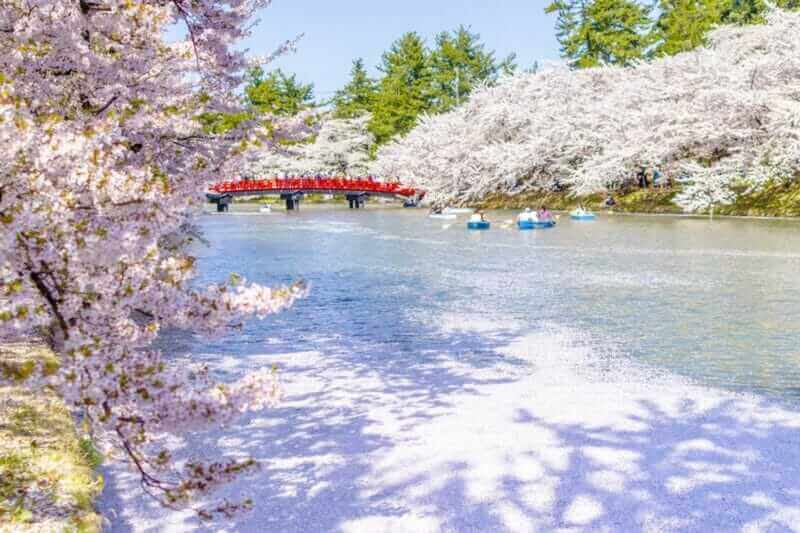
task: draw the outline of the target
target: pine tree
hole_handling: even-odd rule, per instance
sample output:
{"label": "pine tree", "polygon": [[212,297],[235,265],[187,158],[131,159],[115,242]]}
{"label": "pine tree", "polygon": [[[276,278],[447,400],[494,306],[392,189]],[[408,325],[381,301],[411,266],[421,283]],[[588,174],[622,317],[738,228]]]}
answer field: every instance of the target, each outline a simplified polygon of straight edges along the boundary
{"label": "pine tree", "polygon": [[298,81],[295,74],[287,75],[279,69],[265,75],[261,68],[257,67],[250,71],[245,93],[250,108],[259,113],[286,116],[292,116],[313,105],[314,96],[313,92],[314,84],[304,84]]}
{"label": "pine tree", "polygon": [[764,21],[763,14],[767,8],[767,3],[763,0],[726,0],[721,16],[721,21],[725,23],[746,24],[760,23]]}
{"label": "pine tree", "polygon": [[389,50],[383,54],[382,63],[379,69],[384,75],[380,83],[373,107],[373,114],[369,126],[370,131],[375,135],[378,144],[384,143],[396,135],[406,133],[416,124],[417,118],[420,114],[432,108],[434,97],[432,90],[432,73],[430,55],[421,36],[411,31],[395,41]]}
{"label": "pine tree", "polygon": [[[661,13],[653,31],[653,40],[658,43],[654,51],[655,56],[670,55],[690,50],[705,43],[707,33],[716,26],[724,24],[754,24],[764,22],[764,16],[768,8],[766,0],[661,0],[659,7]],[[771,3],[780,8],[794,10],[800,8],[800,0],[777,0]]]}
{"label": "pine tree", "polygon": [[730,0],[661,0],[659,7],[661,13],[654,28],[653,40],[658,43],[653,54],[657,56],[671,55],[690,50],[705,43],[707,33],[716,25],[722,21],[723,11]]}
{"label": "pine tree", "polygon": [[433,72],[433,89],[436,99],[435,108],[437,112],[445,111],[457,105],[467,97],[474,87],[482,83],[494,83],[501,74],[510,74],[516,69],[515,58],[513,54],[499,62],[495,60],[494,51],[485,51],[485,45],[480,42],[480,35],[469,31],[467,27],[461,26],[452,32],[442,32],[436,38],[436,48],[431,55],[431,61]]}
{"label": "pine tree", "polygon": [[544,10],[548,13],[558,13],[557,36],[562,47],[562,54],[570,60],[572,66],[578,68],[592,67],[604,64],[629,65],[636,61],[645,57],[650,41],[649,29],[651,24],[649,17],[649,9],[631,0],[555,0]]}
{"label": "pine tree", "polygon": [[561,46],[561,53],[563,57],[567,57],[568,51],[567,44],[577,30],[579,16],[585,9],[585,1],[567,0],[553,0],[545,9],[545,13],[551,14],[557,12],[556,31],[556,37]]}
{"label": "pine tree", "polygon": [[764,15],[767,11],[770,4],[782,9],[789,10],[796,10],[800,9],[800,0],[725,0],[726,7],[723,11],[721,19],[723,23],[752,24],[763,23],[765,20]]}
{"label": "pine tree", "polygon": [[369,77],[365,68],[363,59],[358,58],[353,63],[349,82],[344,88],[336,92],[333,101],[335,117],[346,119],[358,117],[371,112],[378,89],[377,83]]}

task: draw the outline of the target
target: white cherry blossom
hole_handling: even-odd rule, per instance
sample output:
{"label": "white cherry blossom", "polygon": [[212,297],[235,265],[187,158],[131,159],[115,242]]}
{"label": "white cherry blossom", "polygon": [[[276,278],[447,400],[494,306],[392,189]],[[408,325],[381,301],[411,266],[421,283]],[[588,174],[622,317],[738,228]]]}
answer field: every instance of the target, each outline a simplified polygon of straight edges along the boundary
{"label": "white cherry blossom", "polygon": [[446,203],[475,203],[494,193],[510,194],[567,187],[575,194],[602,192],[633,180],[639,168],[649,164],[691,187],[676,201],[687,210],[702,210],[721,199],[729,200],[727,193],[696,195],[691,191],[740,182],[755,190],[768,181],[794,179],[800,167],[800,13],[773,10],[764,25],[723,27],[714,32],[705,48],[628,67],[603,67],[581,70],[551,67],[535,74],[520,74],[474,92],[467,103],[446,114],[426,117],[407,136],[381,149],[371,171],[378,176],[395,177],[428,191],[428,201]]}

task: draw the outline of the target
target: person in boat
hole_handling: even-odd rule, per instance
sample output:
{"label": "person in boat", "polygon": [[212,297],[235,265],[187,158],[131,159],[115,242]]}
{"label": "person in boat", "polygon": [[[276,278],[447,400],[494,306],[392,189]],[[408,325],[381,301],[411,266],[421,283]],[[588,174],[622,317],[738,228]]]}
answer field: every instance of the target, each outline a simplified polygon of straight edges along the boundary
{"label": "person in boat", "polygon": [[553,219],[552,213],[548,210],[546,206],[542,206],[539,210],[538,215],[538,220],[541,222],[545,222],[552,221]]}
{"label": "person in boat", "polygon": [[536,219],[536,214],[528,207],[529,208],[525,208],[524,212],[520,213],[517,218],[518,221],[535,221]]}
{"label": "person in boat", "polygon": [[472,214],[469,221],[474,222],[479,222],[486,221],[485,216],[484,218],[484,213],[481,209]]}

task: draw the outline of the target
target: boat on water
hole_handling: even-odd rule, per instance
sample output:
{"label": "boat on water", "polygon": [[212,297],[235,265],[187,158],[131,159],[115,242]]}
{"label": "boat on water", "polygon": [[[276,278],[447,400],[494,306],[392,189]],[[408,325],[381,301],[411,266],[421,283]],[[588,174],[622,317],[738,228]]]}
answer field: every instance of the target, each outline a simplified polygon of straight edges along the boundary
{"label": "boat on water", "polygon": [[474,209],[470,208],[461,208],[447,207],[449,208],[445,208],[442,212],[445,214],[470,214],[474,212]]}
{"label": "boat on water", "polygon": [[470,230],[486,230],[490,229],[490,222],[485,220],[469,220],[467,223],[467,228]]}
{"label": "boat on water", "polygon": [[271,205],[263,205],[259,208],[259,212],[262,213],[270,213],[272,212]]}
{"label": "boat on water", "polygon": [[490,229],[490,222],[485,219],[483,213],[478,213],[472,214],[467,222],[467,230],[486,230]]}
{"label": "boat on water", "polygon": [[518,220],[517,225],[520,230],[524,230],[545,229],[554,227],[557,223],[553,220],[541,221],[529,219],[524,219],[522,220]]}
{"label": "boat on water", "polygon": [[544,220],[540,220],[538,213],[533,212],[530,208],[526,208],[524,212],[517,217],[517,225],[520,230],[527,230],[553,228],[556,223],[548,214]]}
{"label": "boat on water", "polygon": [[582,209],[576,209],[570,213],[570,218],[574,220],[589,221],[596,219],[596,214],[586,211]]}

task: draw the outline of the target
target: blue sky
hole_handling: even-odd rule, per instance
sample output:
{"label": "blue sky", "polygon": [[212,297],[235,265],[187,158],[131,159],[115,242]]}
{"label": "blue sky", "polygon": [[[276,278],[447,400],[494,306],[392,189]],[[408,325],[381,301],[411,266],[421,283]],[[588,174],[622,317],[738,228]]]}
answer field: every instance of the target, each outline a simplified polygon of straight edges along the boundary
{"label": "blue sky", "polygon": [[554,17],[544,14],[545,0],[357,0],[274,0],[272,5],[260,13],[260,22],[244,45],[255,53],[268,54],[281,42],[303,33],[297,52],[278,59],[272,65],[297,74],[301,81],[314,83],[317,99],[325,99],[346,83],[353,58],[362,57],[373,73],[382,53],[402,33],[412,30],[417,31],[431,44],[436,33],[443,30],[452,30],[462,23],[480,34],[484,43],[500,57],[516,51],[520,67],[528,67],[536,61],[558,59],[558,46],[554,34]]}

